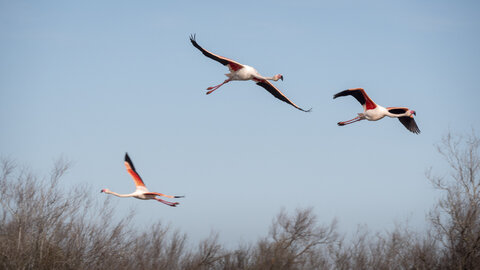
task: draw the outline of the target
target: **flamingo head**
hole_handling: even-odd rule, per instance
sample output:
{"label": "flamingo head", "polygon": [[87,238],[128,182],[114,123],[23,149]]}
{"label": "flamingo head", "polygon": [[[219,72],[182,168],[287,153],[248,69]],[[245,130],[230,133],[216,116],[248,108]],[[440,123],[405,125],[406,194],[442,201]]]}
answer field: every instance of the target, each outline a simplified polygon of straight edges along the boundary
{"label": "flamingo head", "polygon": [[106,189],[103,189],[102,188],[101,193],[106,193],[110,190]]}
{"label": "flamingo head", "polygon": [[279,74],[278,74],[274,76],[274,80],[277,81],[280,79],[283,81],[283,75]]}
{"label": "flamingo head", "polygon": [[416,112],[414,110],[410,110],[410,116],[412,119],[414,114],[416,117]]}

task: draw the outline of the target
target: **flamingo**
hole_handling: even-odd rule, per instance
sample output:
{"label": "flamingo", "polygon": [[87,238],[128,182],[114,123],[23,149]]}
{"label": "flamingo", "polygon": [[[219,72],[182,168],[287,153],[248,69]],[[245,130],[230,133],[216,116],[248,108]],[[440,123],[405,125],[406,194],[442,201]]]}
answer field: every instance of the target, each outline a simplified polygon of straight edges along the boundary
{"label": "flamingo", "polygon": [[170,206],[175,207],[180,203],[176,202],[171,202],[163,200],[156,196],[161,196],[169,198],[182,198],[185,196],[173,196],[155,192],[149,192],[140,176],[136,171],[132,161],[127,152],[125,155],[125,165],[128,172],[132,177],[134,181],[136,188],[135,192],[128,194],[119,194],[108,189],[101,189],[101,193],[111,194],[120,197],[132,197],[143,200],[154,199],[160,202]]}
{"label": "flamingo", "polygon": [[190,38],[191,43],[206,56],[216,61],[229,68],[230,73],[225,74],[228,78],[223,83],[207,88],[208,91],[205,93],[208,95],[223,85],[231,81],[238,80],[243,81],[250,80],[254,81],[258,85],[264,88],[274,96],[282,101],[287,103],[302,111],[307,112],[311,111],[311,109],[305,110],[301,108],[291,101],[278,89],[271,83],[270,84],[269,80],[278,81],[279,79],[283,81],[283,75],[279,74],[275,75],[272,77],[265,77],[259,74],[253,67],[246,65],[241,64],[232,60],[212,53],[204,49],[197,43],[195,39],[195,35],[191,35]]}
{"label": "flamingo", "polygon": [[366,93],[364,89],[360,88],[354,88],[345,90],[338,93],[333,96],[334,99],[338,97],[351,95],[358,100],[364,109],[364,113],[358,113],[358,116],[350,120],[336,123],[340,126],[343,126],[349,124],[365,119],[371,121],[376,121],[381,119],[387,116],[393,118],[398,118],[401,123],[410,131],[416,134],[421,133],[413,117],[414,114],[416,117],[416,112],[405,107],[388,107],[386,108],[379,105],[372,101]]}

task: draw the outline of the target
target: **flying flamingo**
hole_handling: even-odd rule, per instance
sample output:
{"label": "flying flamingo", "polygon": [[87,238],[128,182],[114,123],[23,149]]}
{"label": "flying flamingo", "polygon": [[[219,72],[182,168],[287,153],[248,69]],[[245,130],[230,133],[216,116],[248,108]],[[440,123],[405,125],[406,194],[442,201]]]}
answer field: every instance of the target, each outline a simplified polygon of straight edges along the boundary
{"label": "flying flamingo", "polygon": [[136,171],[132,161],[127,152],[125,155],[125,165],[129,174],[131,175],[135,183],[136,188],[135,192],[128,194],[119,194],[109,190],[110,189],[103,189],[100,191],[107,194],[111,194],[120,197],[132,197],[143,200],[154,199],[167,205],[174,207],[178,205],[178,202],[171,202],[163,200],[156,196],[161,196],[169,198],[181,198],[185,196],[173,196],[155,192],[149,192],[144,183],[139,175]]}
{"label": "flying flamingo", "polygon": [[416,134],[421,133],[413,117],[416,113],[415,111],[404,107],[389,107],[385,108],[373,102],[362,88],[356,88],[354,89],[348,89],[340,92],[334,95],[334,99],[338,97],[350,95],[357,99],[364,108],[364,113],[358,113],[358,116],[353,119],[346,121],[336,123],[340,126],[343,126],[349,124],[365,119],[371,121],[376,121],[381,119],[386,116],[393,118],[398,118],[401,123],[410,131]]}
{"label": "flying flamingo", "polygon": [[249,80],[253,80],[258,85],[264,88],[274,96],[282,101],[287,103],[304,112],[308,112],[312,109],[306,110],[302,109],[291,101],[279,90],[271,83],[268,80],[278,81],[280,78],[283,82],[283,77],[280,73],[272,77],[265,77],[259,74],[253,67],[246,65],[241,64],[232,60],[212,53],[204,49],[197,43],[195,39],[195,35],[191,35],[190,38],[191,43],[206,56],[216,61],[229,68],[230,73],[225,74],[228,78],[223,83],[207,88],[207,95],[211,93],[223,85],[231,81],[237,80],[244,81]]}

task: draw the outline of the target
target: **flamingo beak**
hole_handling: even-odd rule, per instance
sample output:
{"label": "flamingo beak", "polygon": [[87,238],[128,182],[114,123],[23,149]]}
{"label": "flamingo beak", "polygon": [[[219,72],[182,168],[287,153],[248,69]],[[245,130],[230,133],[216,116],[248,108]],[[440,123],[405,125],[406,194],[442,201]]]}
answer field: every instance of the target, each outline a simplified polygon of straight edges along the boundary
{"label": "flamingo beak", "polygon": [[103,189],[102,188],[101,193],[105,192],[105,189]]}
{"label": "flamingo beak", "polygon": [[283,82],[283,76],[284,75],[280,76],[280,78]]}

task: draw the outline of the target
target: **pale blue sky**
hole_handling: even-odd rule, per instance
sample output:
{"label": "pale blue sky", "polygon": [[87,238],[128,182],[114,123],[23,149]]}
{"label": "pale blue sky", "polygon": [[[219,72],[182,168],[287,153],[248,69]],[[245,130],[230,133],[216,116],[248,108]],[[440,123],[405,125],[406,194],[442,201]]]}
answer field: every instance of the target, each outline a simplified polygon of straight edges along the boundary
{"label": "pale blue sky", "polygon": [[[133,192],[133,182],[123,166],[123,154],[128,151],[136,167],[150,190],[169,194],[186,194],[179,208],[171,208],[153,201],[109,198],[120,206],[119,216],[131,208],[137,211],[137,223],[142,227],[160,219],[187,233],[193,241],[208,236],[211,230],[219,232],[222,241],[235,244],[241,241],[252,241],[266,233],[273,217],[284,207],[288,210],[312,206],[320,221],[328,223],[336,216],[344,233],[355,230],[357,224],[366,224],[374,230],[389,229],[396,222],[409,218],[413,226],[421,228],[436,195],[424,177],[425,168],[443,165],[433,146],[448,130],[463,133],[479,127],[480,2],[473,1],[190,1],[6,1],[0,0],[0,155],[11,157],[40,171],[51,166],[54,160],[63,155],[75,164],[65,179],[68,183],[86,183],[103,199],[100,189],[107,187],[119,193]],[[303,113],[276,99],[252,82],[231,82],[207,97],[204,88],[223,82],[227,69],[203,55],[191,45],[188,36],[196,32],[198,43],[208,50],[255,67],[266,77],[281,73],[286,79],[275,83],[292,101],[304,108],[314,107],[312,113]],[[395,119],[384,119],[378,122],[363,121],[346,127],[337,127],[336,122],[354,118],[363,108],[351,97],[331,99],[338,91],[362,86],[374,101],[383,106],[405,106],[417,111],[416,120],[422,134],[411,134]]]}

